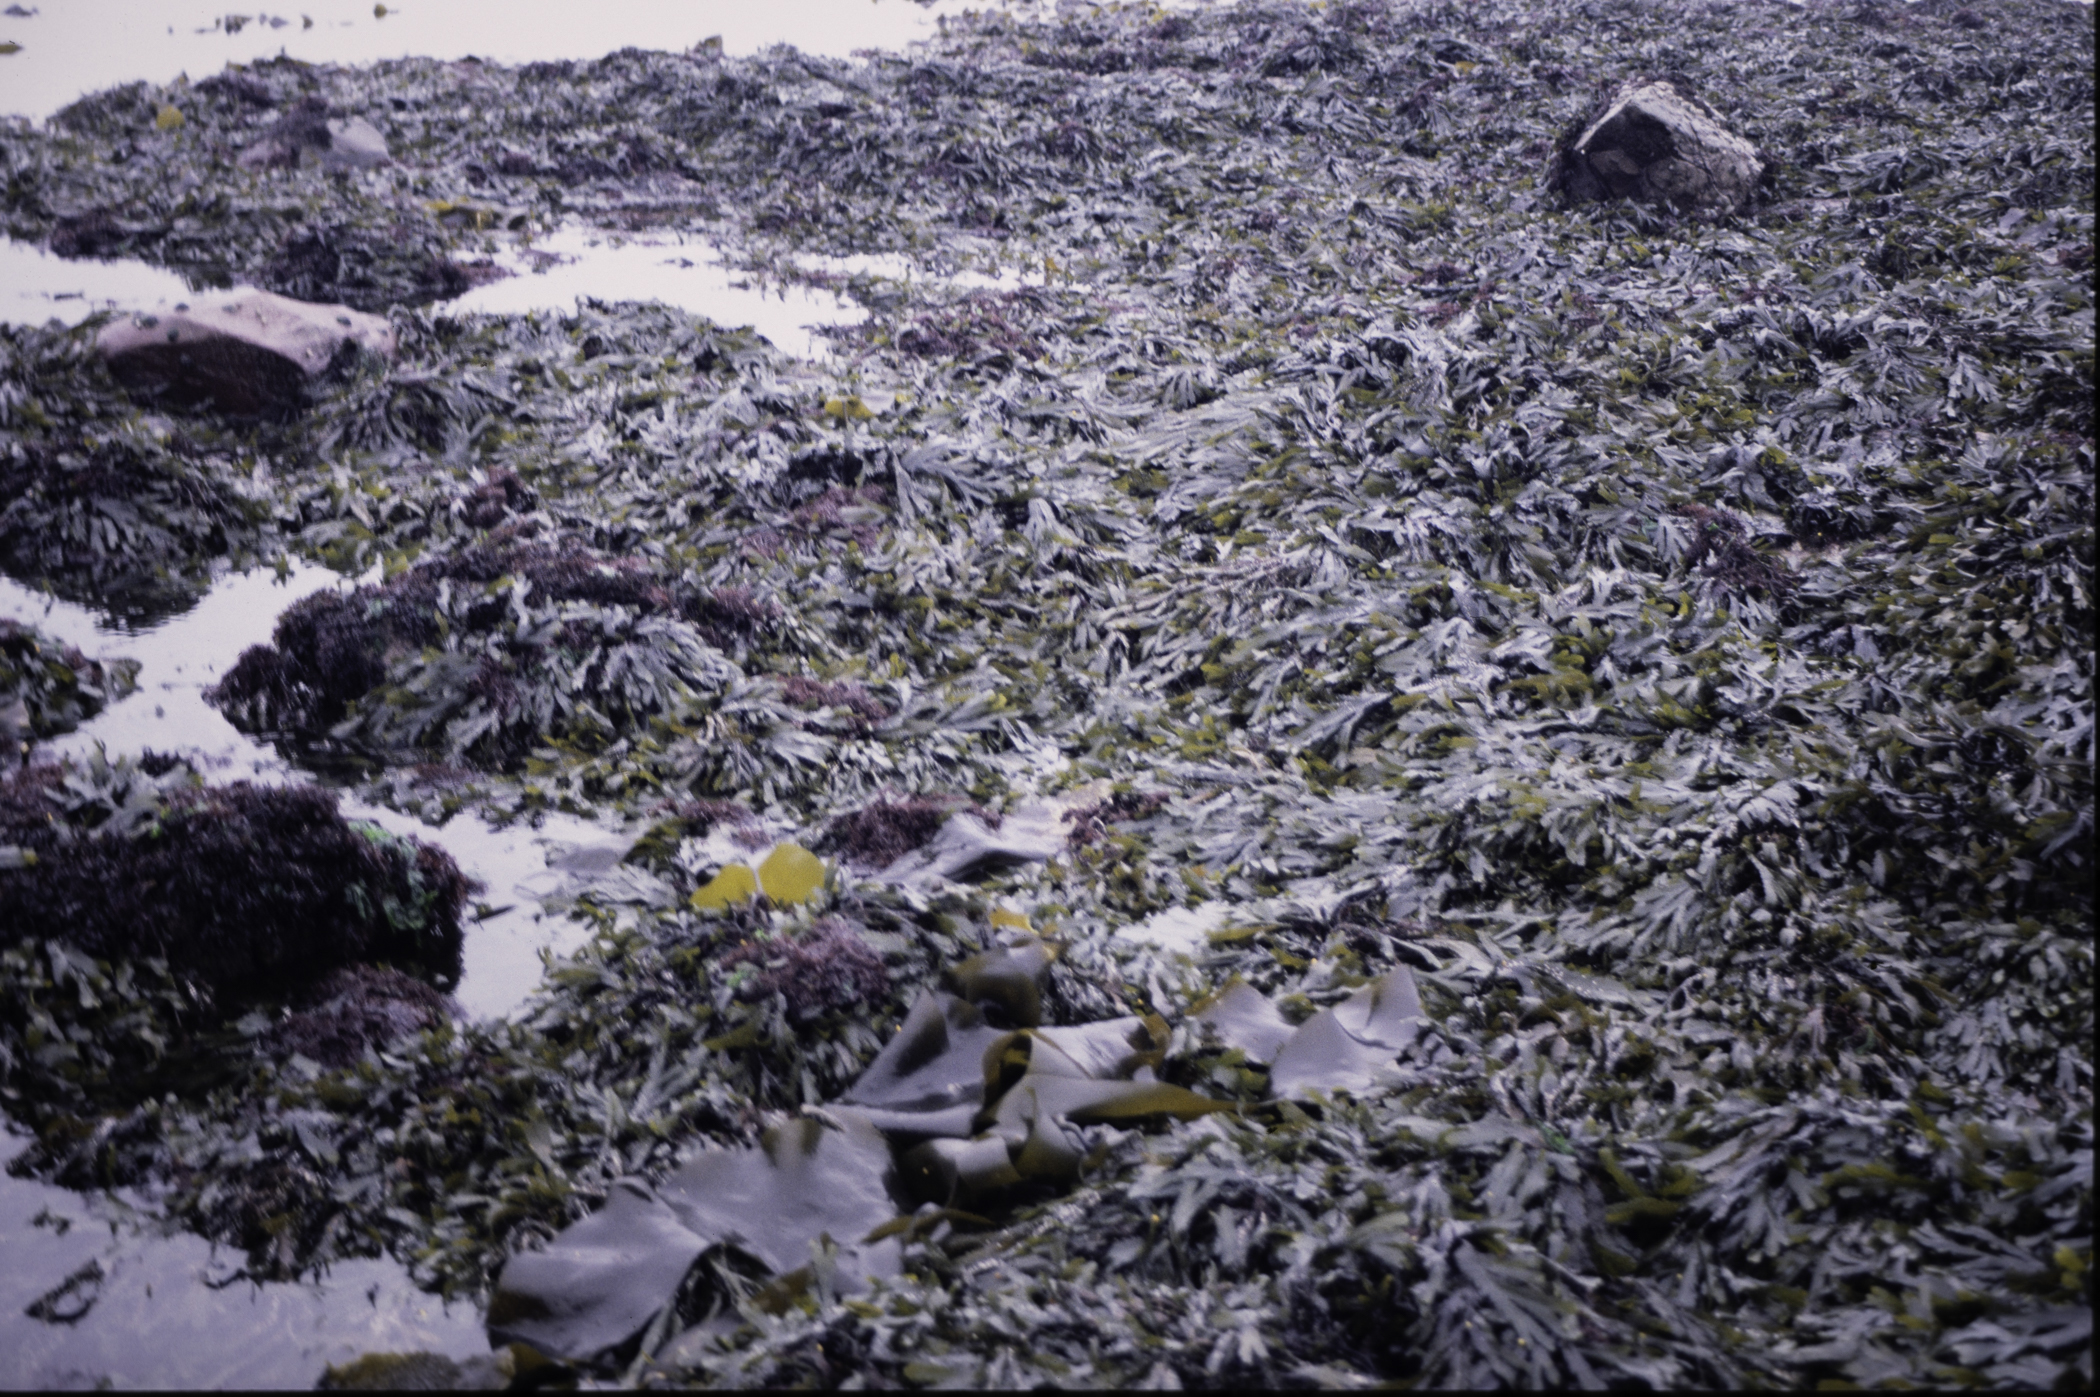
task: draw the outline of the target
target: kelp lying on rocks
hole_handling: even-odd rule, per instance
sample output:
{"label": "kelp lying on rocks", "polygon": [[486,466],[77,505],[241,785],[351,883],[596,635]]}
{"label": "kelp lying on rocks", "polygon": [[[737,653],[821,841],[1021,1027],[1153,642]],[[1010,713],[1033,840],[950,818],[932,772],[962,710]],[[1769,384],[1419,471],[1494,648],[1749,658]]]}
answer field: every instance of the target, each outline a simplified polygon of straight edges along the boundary
{"label": "kelp lying on rocks", "polygon": [[[706,1252],[724,1247],[764,1267],[779,1301],[816,1286],[846,1296],[899,1272],[899,1235],[940,1227],[961,1203],[979,1207],[1017,1188],[1068,1183],[1115,1138],[1108,1123],[1198,1117],[1230,1106],[1157,1080],[1168,1030],[1162,1021],[1131,1016],[1060,1029],[1041,1025],[1041,979],[1054,958],[1051,947],[1027,936],[972,956],[948,972],[955,993],[924,994],[862,1076],[837,1104],[767,1127],[754,1148],[705,1151],[652,1190],[633,1180],[615,1185],[604,1208],[557,1237],[544,1251],[520,1254],[507,1264],[489,1308],[492,1338],[522,1341],[560,1357],[589,1361],[636,1344],[648,1328],[662,1337],[696,1297],[679,1294]],[[688,1316],[706,1324],[726,1309],[716,1294],[708,1313]]]}
{"label": "kelp lying on rocks", "polygon": [[[462,252],[497,210],[715,227],[754,265],[804,252],[908,251],[932,264],[1042,268],[1043,283],[990,304],[856,278],[875,315],[823,369],[656,307],[494,320],[397,310],[398,367],[353,378],[270,445],[273,536],[348,571],[382,566],[366,606],[481,550],[572,544],[684,596],[748,595],[780,607],[720,687],[692,686],[580,743],[523,719],[472,793],[499,812],[595,804],[675,824],[639,862],[668,894],[586,906],[603,931],[513,1024],[432,1028],[336,1070],[230,1043],[232,1082],[145,1114],[81,1107],[36,1166],[90,1182],[169,1178],[177,1212],[278,1274],[379,1245],[470,1294],[637,1178],[655,1188],[701,1147],[754,1148],[771,1113],[839,1103],[918,1002],[1019,908],[1066,946],[1042,987],[1046,1024],[1159,1017],[1161,1079],[1240,1110],[1123,1136],[1059,1187],[899,1239],[898,1273],[863,1293],[770,1293],[734,1265],[704,1265],[621,1374],[636,1381],[1591,1384],[2090,1383],[2093,545],[2091,12],[2014,0],[1983,30],[1937,0],[1895,8],[1490,4],[1360,5],[967,20],[926,50],[858,62],[625,53],[588,65],[260,69],[272,97],[381,113],[401,168],[343,179],[274,174],[329,223],[449,217]],[[955,864],[982,887],[884,885],[849,855],[812,904],[709,900],[717,823],[819,836],[880,803],[969,801],[996,815],[1044,780],[1087,783],[1056,859]],[[1691,222],[1629,204],[1567,208],[1538,184],[1556,134],[1630,70],[1680,72],[1777,162],[1767,199],[1737,221]],[[569,673],[430,598],[341,701],[429,758],[484,654],[550,695]],[[8,130],[9,217],[36,233],[59,192],[160,219],[126,114],[178,91],[90,98],[58,131]],[[174,1015],[152,978],[109,968],[90,1008],[40,988],[55,1025]],[[1378,1050],[1344,1085],[1295,1090],[1282,1051],[1301,1034]],[[1185,957],[1123,934],[1143,918],[1225,904]],[[181,139],[228,145],[269,118],[203,106]],[[520,586],[521,553],[455,594],[465,612]],[[1421,1005],[1390,1038],[1374,1013],[1405,966]],[[155,246],[182,266],[210,220],[185,212]],[[212,255],[260,266],[279,224]],[[22,955],[13,975],[77,982]]]}

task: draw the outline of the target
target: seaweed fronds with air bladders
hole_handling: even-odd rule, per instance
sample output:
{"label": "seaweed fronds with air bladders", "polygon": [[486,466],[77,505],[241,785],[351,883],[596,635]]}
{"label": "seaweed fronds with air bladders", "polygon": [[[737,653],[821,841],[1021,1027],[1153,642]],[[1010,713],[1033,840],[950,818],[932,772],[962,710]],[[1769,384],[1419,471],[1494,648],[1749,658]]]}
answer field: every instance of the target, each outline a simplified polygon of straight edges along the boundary
{"label": "seaweed fronds with air bladders", "polygon": [[[820,365],[653,304],[497,319],[424,306],[404,264],[371,262],[401,344],[280,424],[140,417],[123,441],[248,503],[226,551],[278,546],[368,579],[302,611],[222,695],[245,724],[389,764],[368,793],[418,810],[592,808],[647,822],[627,865],[579,903],[598,931],[512,1023],[455,1027],[370,983],[227,1025],[151,968],[16,949],[0,962],[43,1038],[147,1054],[150,1035],[215,1033],[216,1076],[177,1101],[139,1104],[16,1049],[12,1080],[64,1098],[31,1166],[83,1182],[169,1181],[173,1210],[278,1276],[384,1247],[454,1294],[484,1295],[514,1257],[539,1252],[556,1302],[597,1296],[565,1229],[624,1226],[702,1154],[829,1162],[807,1122],[843,1108],[920,1005],[1024,921],[1061,947],[1033,1011],[1054,1030],[1156,1017],[1158,1080],[1234,1111],[1089,1125],[1075,1167],[1017,1186],[951,1190],[890,1233],[900,1266],[856,1290],[834,1255],[737,1254],[706,1207],[680,1221],[707,1253],[681,1273],[675,1247],[595,1367],[640,1382],[1530,1386],[2090,1385],[2092,1116],[2093,16],[2083,6],[2007,0],[1983,24],[1950,2],[1787,6],[1481,2],[978,14],[898,56],[625,52],[573,65],[253,65],[217,87],[124,88],[0,140],[10,227],[108,239],[199,275],[264,274],[287,247],[281,198],[370,241],[407,222],[466,261],[513,218],[704,231],[754,270],[826,253],[908,253],[927,276],[846,279],[871,312]],[[1768,160],[1769,182],[1732,218],[1563,199],[1542,178],[1566,128],[1633,72],[1679,77]],[[308,97],[371,116],[415,173],[419,213],[390,204],[388,180],[269,170],[184,206],[142,142],[198,174]],[[80,441],[113,439],[128,410],[95,375],[9,369]],[[1001,818],[1049,844],[928,879],[896,857]],[[995,1179],[1006,1145],[935,1132],[923,1179]],[[17,531],[76,573],[54,512]],[[1029,1067],[1003,1050],[979,1079],[1001,1101]],[[631,635],[641,680],[622,689],[597,665]],[[1026,281],[989,296],[941,280],[963,270]],[[141,127],[159,102],[189,106],[173,133]],[[1404,969],[1421,1016],[1390,1024]],[[169,525],[171,555],[221,543]]]}

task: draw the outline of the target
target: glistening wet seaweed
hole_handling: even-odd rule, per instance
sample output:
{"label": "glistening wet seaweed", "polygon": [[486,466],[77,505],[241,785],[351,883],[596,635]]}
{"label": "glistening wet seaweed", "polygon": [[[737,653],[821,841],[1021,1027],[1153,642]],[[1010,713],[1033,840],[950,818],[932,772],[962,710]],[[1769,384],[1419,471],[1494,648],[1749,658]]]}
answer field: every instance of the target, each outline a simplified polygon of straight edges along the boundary
{"label": "glistening wet seaweed", "polygon": [[[102,207],[168,264],[251,276],[277,255],[297,202],[317,226],[415,227],[468,255],[487,210],[714,230],[747,258],[876,250],[1041,270],[1045,285],[988,305],[856,281],[875,313],[839,369],[792,364],[748,337],[645,306],[499,321],[399,309],[400,361],[362,368],[293,425],[184,428],[257,444],[273,539],[341,567],[408,577],[520,522],[683,586],[779,607],[724,682],[583,743],[553,732],[472,791],[499,810],[717,801],[806,836],[877,801],[960,796],[1000,811],[1058,754],[1092,812],[1054,862],[982,869],[982,889],[885,888],[846,870],[827,905],[695,913],[701,808],[588,912],[605,930],[516,1025],[425,1032],[332,1073],[244,1048],[238,1082],[143,1117],[79,1110],[100,1178],[175,1177],[182,1215],[287,1270],[385,1245],[462,1292],[601,1205],[622,1174],[663,1180],[698,1142],[751,1147],[767,1113],[838,1100],[942,969],[988,947],[1008,903],[1063,940],[1043,1019],[1078,1026],[1145,1012],[1184,1025],[1237,978],[1295,1030],[1407,965],[1420,985],[1424,1027],[1359,1089],[1281,1102],[1258,1051],[1196,1034],[1162,1054],[1173,1082],[1242,1106],[1233,1118],[1129,1133],[1063,1190],[912,1238],[880,1291],[769,1293],[734,1269],[690,1278],[714,1297],[638,1339],[633,1380],[1283,1383],[1410,1379],[1424,1385],[2090,1383],[2092,782],[2092,17],[2078,6],[2009,3],[1982,29],[1925,0],[1911,6],[1371,5],[969,20],[929,50],[856,62],[625,53],[588,65],[258,69],[279,108],[309,94],[386,124],[401,168],[339,180],[288,170],[251,185],[203,161],[275,118],[211,98],[170,136],[141,123],[180,89],[91,98],[52,131],[8,130],[8,217],[33,236],[71,208]],[[1777,164],[1759,204],[1718,222],[1616,203],[1566,207],[1539,179],[1566,127],[1632,71],[1679,73]],[[793,951],[835,914],[884,959],[886,990],[794,1013]],[[390,722],[461,694],[442,634],[355,701]],[[1224,902],[1230,915],[1189,961],[1115,934],[1160,909]],[[104,1022],[34,957],[9,972],[91,1037]],[[227,199],[196,201],[124,151],[152,147]],[[848,710],[797,685],[859,685],[886,715]],[[156,1002],[113,965],[97,1003]]]}

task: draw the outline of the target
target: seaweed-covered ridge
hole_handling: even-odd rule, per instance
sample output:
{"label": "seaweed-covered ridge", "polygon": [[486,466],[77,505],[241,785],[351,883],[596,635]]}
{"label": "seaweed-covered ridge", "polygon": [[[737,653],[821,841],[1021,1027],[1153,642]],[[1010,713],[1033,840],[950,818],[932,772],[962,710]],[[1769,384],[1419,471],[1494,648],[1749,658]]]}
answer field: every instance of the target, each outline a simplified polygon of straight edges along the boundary
{"label": "seaweed-covered ridge", "polygon": [[460,974],[461,905],[469,885],[443,851],[341,818],[336,794],[314,786],[207,785],[190,766],[170,757],[108,763],[99,753],[88,760],[20,767],[0,781],[0,842],[10,857],[0,873],[0,906],[12,936],[33,940],[58,939],[93,957],[115,960],[157,959],[217,996],[310,979],[344,964],[388,959],[419,968],[448,984]]}
{"label": "seaweed-covered ridge", "polygon": [[[677,708],[692,690],[716,689],[743,676],[722,650],[737,651],[774,616],[772,607],[743,591],[709,593],[672,586],[635,560],[605,557],[571,544],[528,541],[534,529],[509,527],[487,540],[419,564],[397,578],[346,594],[321,592],[289,608],[277,625],[272,644],[246,651],[208,696],[251,728],[315,738],[330,733],[386,751],[434,745],[447,757],[471,753],[494,763],[515,759],[536,742],[610,737],[616,729]],[[387,697],[346,721],[345,712],[383,684]],[[486,485],[470,497],[469,518],[490,506]]]}

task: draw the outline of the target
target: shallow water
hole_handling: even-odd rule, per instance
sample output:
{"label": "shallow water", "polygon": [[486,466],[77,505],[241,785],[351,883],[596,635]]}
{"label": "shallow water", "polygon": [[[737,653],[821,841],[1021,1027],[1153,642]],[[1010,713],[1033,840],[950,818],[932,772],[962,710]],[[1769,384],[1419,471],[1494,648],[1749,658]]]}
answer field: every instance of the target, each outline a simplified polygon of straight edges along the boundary
{"label": "shallow water", "polygon": [[[138,688],[74,732],[38,745],[40,757],[82,756],[101,746],[112,757],[152,750],[188,755],[213,781],[249,780],[276,783],[310,780],[274,750],[237,731],[202,695],[245,649],[267,640],[280,612],[308,594],[349,584],[324,568],[293,562],[281,577],[271,568],[225,575],[190,612],[135,630],[110,626],[90,611],[0,578],[0,614],[24,621],[96,658],[130,658],[139,662]],[[633,841],[623,828],[550,812],[536,829],[520,824],[499,830],[468,810],[455,814],[441,827],[346,796],[343,812],[443,847],[485,888],[476,899],[494,912],[468,925],[462,979],[453,996],[472,1018],[500,1017],[516,1009],[541,980],[541,951],[564,955],[588,939],[588,928],[546,905],[574,895],[616,865]]]}
{"label": "shallow water", "polygon": [[[86,1195],[9,1175],[0,1169],[0,1387],[15,1389],[174,1388],[219,1389],[310,1389],[326,1368],[374,1351],[429,1351],[461,1360],[488,1351],[481,1319],[473,1305],[446,1304],[414,1288],[402,1267],[381,1259],[343,1262],[317,1283],[285,1284],[230,1280],[243,1260],[187,1233],[166,1234],[144,1200],[131,1196]],[[0,1127],[0,1161],[13,1161],[31,1142],[12,1127]],[[41,1301],[50,1319],[28,1314]]]}
{"label": "shallow water", "polygon": [[89,91],[136,80],[167,82],[182,74],[201,80],[229,64],[285,55],[310,62],[358,63],[409,56],[455,59],[473,56],[504,63],[595,58],[628,46],[678,52],[717,36],[728,54],[746,53],[787,42],[806,53],[843,58],[863,48],[895,49],[933,34],[942,16],[991,7],[979,0],[776,0],[768,5],[719,0],[588,5],[551,0],[405,0],[376,7],[368,0],[300,0],[296,8],[230,15],[227,0],[41,0],[31,16],[0,16],[0,42],[13,41],[23,49],[0,59],[0,114],[42,118]]}
{"label": "shallow water", "polygon": [[[622,234],[573,225],[522,243],[500,244],[492,260],[513,274],[441,304],[445,311],[519,314],[542,311],[569,312],[579,299],[657,301],[731,327],[752,327],[784,352],[808,359],[824,358],[830,351],[820,327],[858,324],[867,318],[865,310],[837,293],[813,286],[781,283],[727,265],[719,251],[700,238],[676,233]],[[959,289],[1012,289],[1024,283],[1019,277],[964,273],[949,277],[934,276],[899,256],[804,257],[793,265],[804,271],[842,277],[863,276],[941,284]]]}
{"label": "shallow water", "polygon": [[0,322],[38,324],[54,319],[72,325],[101,310],[154,306],[187,297],[191,289],[181,276],[167,269],[132,260],[59,259],[39,246],[0,238]]}
{"label": "shallow water", "polygon": [[[705,240],[673,232],[633,234],[572,225],[525,240],[507,238],[497,243],[489,259],[511,274],[432,307],[449,313],[571,313],[579,300],[660,302],[731,328],[751,327],[789,355],[821,360],[831,352],[822,327],[859,324],[867,311],[839,293],[810,285],[792,284],[733,267]],[[62,259],[35,245],[0,238],[0,322],[77,324],[98,312],[152,310],[195,299],[199,292],[173,271],[131,259]],[[802,272],[846,278],[864,276],[953,288],[1009,290],[1025,284],[1021,275],[966,272],[943,277],[895,256],[804,257],[793,265]]]}

